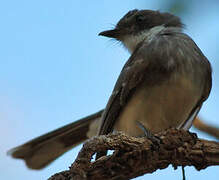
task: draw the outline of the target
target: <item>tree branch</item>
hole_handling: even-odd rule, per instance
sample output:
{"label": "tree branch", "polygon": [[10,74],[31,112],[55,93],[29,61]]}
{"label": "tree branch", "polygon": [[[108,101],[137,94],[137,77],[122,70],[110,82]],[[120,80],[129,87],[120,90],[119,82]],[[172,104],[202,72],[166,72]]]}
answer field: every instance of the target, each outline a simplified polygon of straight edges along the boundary
{"label": "tree branch", "polygon": [[207,124],[200,119],[201,118],[196,117],[193,123],[193,124],[195,128],[208,134],[217,138],[218,140],[219,138],[219,128],[211,126],[212,125]]}
{"label": "tree branch", "polygon": [[[181,130],[171,129],[155,135],[160,138],[160,142],[154,143],[145,138],[137,138],[124,135],[123,133],[111,134],[104,136],[95,137],[85,143],[74,163],[71,165],[70,170],[53,175],[49,180],[63,180],[72,179],[76,180],[87,179],[91,180],[93,179],[97,180],[108,179],[129,179],[148,173],[152,173],[157,170],[167,168],[171,163],[175,169],[178,166],[193,166],[198,170],[204,169],[209,166],[215,165],[219,165],[219,143],[211,141],[203,140],[197,138],[196,134]],[[98,151],[103,151],[106,150],[115,150],[112,155],[102,157],[95,161],[91,162],[92,156]]]}

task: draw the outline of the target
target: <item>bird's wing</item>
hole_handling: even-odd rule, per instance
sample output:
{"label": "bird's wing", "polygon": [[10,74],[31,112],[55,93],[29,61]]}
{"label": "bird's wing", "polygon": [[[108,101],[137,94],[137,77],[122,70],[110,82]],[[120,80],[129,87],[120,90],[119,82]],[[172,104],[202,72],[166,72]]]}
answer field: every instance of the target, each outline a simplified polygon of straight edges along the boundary
{"label": "bird's wing", "polygon": [[192,126],[193,121],[199,112],[202,106],[204,101],[208,98],[212,87],[212,69],[210,64],[208,60],[196,44],[190,37],[183,33],[180,33],[179,36],[183,41],[184,42],[180,45],[184,47],[182,48],[187,50],[185,51],[188,53],[189,57],[193,58],[196,62],[199,61],[200,65],[202,68],[203,77],[204,77],[202,81],[203,83],[203,88],[202,90],[200,89],[202,92],[200,97],[193,109],[191,111],[188,117],[178,128],[181,128],[187,130]]}
{"label": "bird's wing", "polygon": [[99,135],[106,134],[112,132],[115,121],[118,116],[120,112],[120,111],[126,103],[131,94],[135,91],[135,89],[142,81],[146,72],[148,64],[147,60],[143,59],[143,58],[140,53],[137,53],[140,51],[141,47],[140,47],[136,49],[136,50],[126,63],[122,70],[118,79],[115,86],[102,117],[102,122],[101,126],[99,130]]}

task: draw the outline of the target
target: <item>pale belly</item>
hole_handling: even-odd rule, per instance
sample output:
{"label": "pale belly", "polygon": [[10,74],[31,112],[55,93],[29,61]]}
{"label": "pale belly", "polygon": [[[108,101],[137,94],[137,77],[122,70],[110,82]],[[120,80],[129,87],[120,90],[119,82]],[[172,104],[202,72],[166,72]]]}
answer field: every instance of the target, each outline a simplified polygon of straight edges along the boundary
{"label": "pale belly", "polygon": [[116,121],[114,128],[114,130],[118,131],[122,131],[129,135],[134,136],[140,136],[145,134],[140,128],[137,121],[141,123],[147,129],[154,133],[173,127],[177,128],[181,123],[185,122],[192,110],[196,105],[201,95],[201,90],[190,81],[185,79],[178,79],[176,80],[167,82],[160,85],[149,87],[146,85],[142,85],[133,95],[125,107]]}

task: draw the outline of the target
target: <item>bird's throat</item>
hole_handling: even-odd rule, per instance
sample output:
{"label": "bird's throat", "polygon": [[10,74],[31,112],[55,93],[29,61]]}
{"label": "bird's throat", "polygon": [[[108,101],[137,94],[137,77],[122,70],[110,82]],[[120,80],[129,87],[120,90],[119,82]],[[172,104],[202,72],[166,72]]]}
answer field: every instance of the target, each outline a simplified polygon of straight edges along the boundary
{"label": "bird's throat", "polygon": [[161,26],[156,26],[150,29],[144,30],[136,34],[131,35],[127,35],[123,38],[122,42],[124,45],[129,51],[131,53],[136,49],[137,45],[147,38],[149,40],[153,39],[153,37],[154,37],[165,28],[162,24]]}

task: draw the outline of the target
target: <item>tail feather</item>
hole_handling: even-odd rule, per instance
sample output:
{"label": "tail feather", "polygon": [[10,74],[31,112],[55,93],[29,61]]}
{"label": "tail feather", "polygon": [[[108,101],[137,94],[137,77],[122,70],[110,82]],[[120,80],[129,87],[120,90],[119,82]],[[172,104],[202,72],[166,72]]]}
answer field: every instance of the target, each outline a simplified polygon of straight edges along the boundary
{"label": "tail feather", "polygon": [[12,156],[13,158],[24,159],[28,167],[32,169],[41,169],[48,165],[52,162],[57,158],[66,152],[84,141],[88,139],[87,134],[89,130],[90,125],[101,117],[103,110],[100,111],[77,121],[57,129],[53,131],[36,138],[24,144],[14,148],[10,150],[7,154]]}

